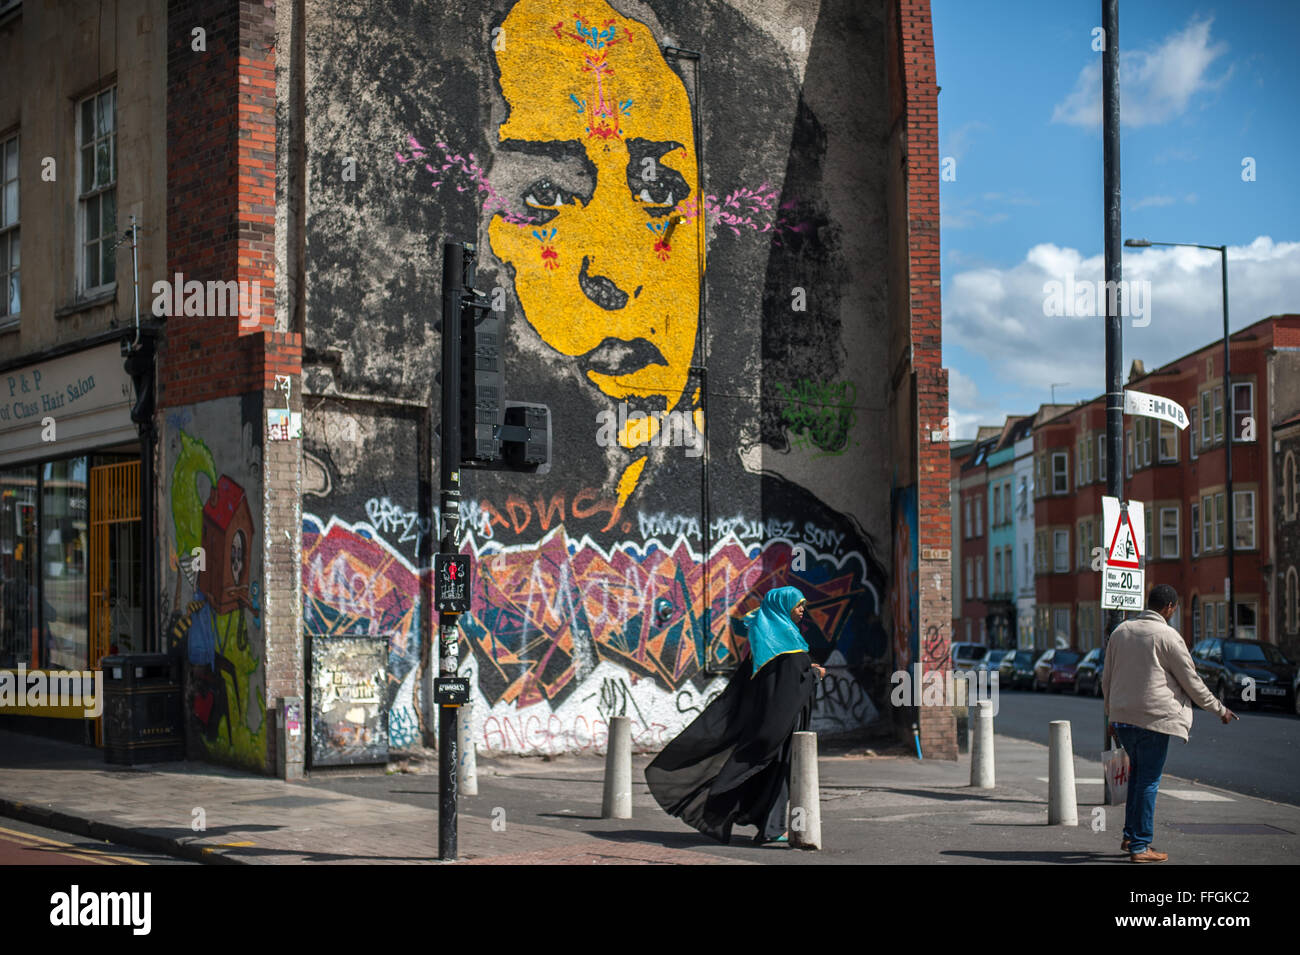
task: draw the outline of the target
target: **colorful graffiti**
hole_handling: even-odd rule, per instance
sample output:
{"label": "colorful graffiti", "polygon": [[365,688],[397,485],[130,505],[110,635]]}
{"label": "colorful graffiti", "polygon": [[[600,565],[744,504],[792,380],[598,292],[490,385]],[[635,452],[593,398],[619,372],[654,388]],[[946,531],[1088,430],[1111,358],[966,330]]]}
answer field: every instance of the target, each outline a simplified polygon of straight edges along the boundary
{"label": "colorful graffiti", "polygon": [[388,639],[387,685],[385,697],[388,708],[388,740],[396,750],[413,745],[421,738],[423,722],[418,705],[417,683],[420,671],[419,580],[417,569],[371,526],[363,523],[349,524],[332,517],[327,521],[305,514],[302,533],[303,624],[305,637],[350,635],[385,635]]}
{"label": "colorful graffiti", "polygon": [[915,542],[919,540],[917,526],[918,515],[916,490],[914,486],[894,489],[892,506],[894,521],[893,539],[894,543],[893,564],[895,571],[891,582],[890,605],[892,624],[894,667],[899,670],[907,670],[919,655],[919,613],[918,556]]}
{"label": "colorful graffiti", "polygon": [[[266,756],[265,702],[263,689],[260,585],[254,566],[258,535],[246,488],[227,474],[218,475],[214,456],[204,441],[177,427],[172,435],[175,457],[169,485],[173,540],[168,555],[171,573],[175,574],[174,590],[164,599],[164,607],[173,607],[164,628],[171,649],[179,648],[189,665],[188,712],[198,739],[209,757],[263,770]],[[208,486],[206,500],[200,490],[200,482]]]}
{"label": "colorful graffiti", "polygon": [[489,702],[525,707],[544,699],[561,704],[598,661],[612,662],[634,677],[648,679],[665,690],[704,685],[718,669],[734,667],[744,654],[744,639],[736,631],[734,621],[756,607],[760,595],[775,586],[798,585],[809,598],[808,630],[813,651],[840,653],[842,659],[859,662],[863,650],[856,643],[877,603],[860,567],[804,551],[802,569],[795,572],[793,546],[787,540],[745,547],[733,537],[718,542],[709,558],[709,613],[705,613],[704,578],[706,564],[681,536],[668,547],[653,539],[646,544],[624,543],[606,550],[585,537],[574,541],[561,525],[537,543],[479,553],[470,614],[460,619],[477,660],[479,687]]}

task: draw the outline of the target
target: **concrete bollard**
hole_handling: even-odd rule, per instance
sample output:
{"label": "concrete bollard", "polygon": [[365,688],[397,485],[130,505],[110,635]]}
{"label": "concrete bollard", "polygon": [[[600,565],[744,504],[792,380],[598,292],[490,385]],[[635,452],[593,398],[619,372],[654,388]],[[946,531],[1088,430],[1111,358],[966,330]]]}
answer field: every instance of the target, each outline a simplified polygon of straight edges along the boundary
{"label": "concrete bollard", "polygon": [[601,818],[632,819],[631,720],[626,716],[615,716],[610,719],[603,792]]}
{"label": "concrete bollard", "polygon": [[992,702],[988,700],[980,700],[974,708],[972,719],[973,726],[971,754],[971,786],[982,789],[995,789],[995,770]]}
{"label": "concrete bollard", "polygon": [[1074,770],[1070,722],[1065,720],[1050,721],[1049,757],[1048,825],[1078,826],[1077,796]]}
{"label": "concrete bollard", "polygon": [[792,748],[790,790],[791,816],[789,830],[789,844],[793,847],[818,850],[822,848],[819,783],[816,733],[807,731],[793,733]]}
{"label": "concrete bollard", "polygon": [[457,713],[458,759],[458,790],[461,795],[473,796],[478,794],[476,767],[476,747],[473,732],[473,703],[467,703],[460,706]]}

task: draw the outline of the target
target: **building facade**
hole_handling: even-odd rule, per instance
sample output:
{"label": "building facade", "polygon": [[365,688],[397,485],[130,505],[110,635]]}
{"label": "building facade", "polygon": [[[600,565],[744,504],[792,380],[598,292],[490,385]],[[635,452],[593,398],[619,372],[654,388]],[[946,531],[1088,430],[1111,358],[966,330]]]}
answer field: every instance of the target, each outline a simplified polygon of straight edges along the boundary
{"label": "building facade", "polygon": [[[0,20],[8,92],[44,61],[62,72],[47,101],[3,100],[3,165],[22,202],[1,218],[11,289],[0,354],[17,391],[56,383],[67,395],[108,395],[86,443],[47,448],[26,415],[5,458],[7,591],[24,608],[5,644],[14,663],[98,658],[110,649],[171,651],[184,662],[188,754],[268,773],[293,760],[276,733],[303,706],[307,765],[353,761],[434,741],[430,685],[438,665],[428,580],[436,534],[440,265],[445,241],[477,246],[478,282],[501,325],[506,398],[545,403],[552,413],[551,471],[535,476],[463,469],[460,551],[475,559],[470,612],[461,616],[457,671],[473,679],[476,743],[484,752],[553,753],[599,749],[610,716],[630,715],[638,748],[661,747],[718,692],[745,652],[737,620],[772,586],[796,584],[809,596],[809,640],[832,674],[819,688],[814,727],[828,733],[919,722],[926,755],[955,756],[954,716],[943,706],[899,714],[886,703],[893,669],[945,669],[951,621],[946,372],[940,367],[936,90],[928,2],[789,5],[779,23],[732,2],[503,2],[401,5],[189,0],[101,18],[92,4],[9,5]],[[135,583],[112,585],[123,641],[94,636],[91,580],[97,468],[134,463],[136,552],[111,545]],[[125,373],[121,338],[137,341],[122,233],[136,216],[143,351]],[[46,155],[57,161],[59,193],[40,180]],[[42,592],[64,603],[42,616]]]}

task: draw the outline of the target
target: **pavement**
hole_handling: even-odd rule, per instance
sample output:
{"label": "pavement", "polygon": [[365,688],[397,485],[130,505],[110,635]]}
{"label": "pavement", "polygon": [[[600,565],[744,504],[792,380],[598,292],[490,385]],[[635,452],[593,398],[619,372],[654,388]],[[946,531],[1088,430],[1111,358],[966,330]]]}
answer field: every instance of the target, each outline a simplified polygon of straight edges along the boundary
{"label": "pavement", "polygon": [[[991,791],[970,788],[970,758],[919,761],[905,749],[823,742],[819,759],[823,848],[819,851],[750,844],[747,829],[737,829],[732,846],[714,843],[657,808],[644,783],[645,756],[634,757],[633,819],[600,819],[604,759],[580,756],[479,758],[479,794],[460,798],[458,864],[1130,864],[1118,849],[1124,807],[1102,805],[1101,765],[1075,754],[1079,826],[1047,825],[1048,748],[1032,741],[995,737],[997,784]],[[99,750],[0,730],[0,816],[149,851],[215,864],[437,863],[437,759],[427,752],[377,770],[316,772],[305,782],[287,782],[196,762],[125,767],[105,765]],[[1293,864],[1300,861],[1300,808],[1165,775],[1158,802],[1155,847],[1170,853],[1170,864]]]}

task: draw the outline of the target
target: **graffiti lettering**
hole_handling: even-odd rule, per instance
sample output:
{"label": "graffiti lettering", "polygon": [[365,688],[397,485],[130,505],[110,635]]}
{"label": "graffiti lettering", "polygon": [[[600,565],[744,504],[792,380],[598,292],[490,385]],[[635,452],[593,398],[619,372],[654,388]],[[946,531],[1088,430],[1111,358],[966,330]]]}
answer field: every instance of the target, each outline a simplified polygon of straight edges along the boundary
{"label": "graffiti lettering", "polygon": [[364,506],[368,521],[382,534],[401,534],[397,539],[398,543],[413,541],[417,551],[424,536],[432,531],[429,519],[421,519],[417,512],[408,510],[384,498],[370,498]]}

